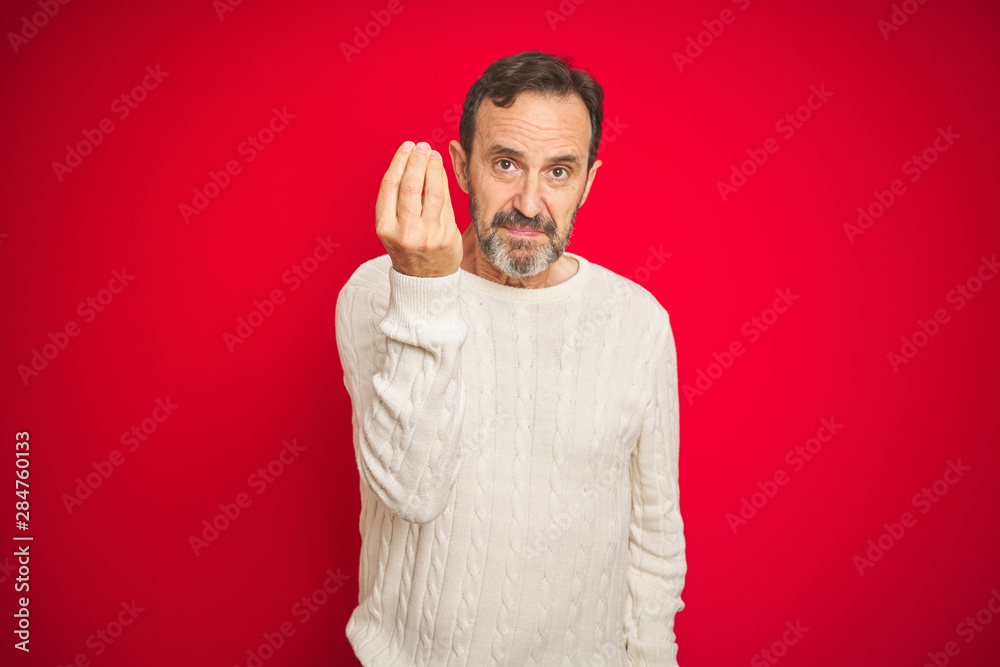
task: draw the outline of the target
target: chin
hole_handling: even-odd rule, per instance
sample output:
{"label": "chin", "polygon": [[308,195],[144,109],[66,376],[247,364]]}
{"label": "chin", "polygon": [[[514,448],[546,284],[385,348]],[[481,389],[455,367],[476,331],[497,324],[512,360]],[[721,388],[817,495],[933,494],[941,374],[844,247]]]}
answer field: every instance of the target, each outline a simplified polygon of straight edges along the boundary
{"label": "chin", "polygon": [[502,245],[495,245],[487,255],[491,262],[508,277],[521,279],[531,277],[540,274],[553,265],[555,261],[559,259],[561,252],[557,254],[551,245],[531,251],[530,257],[521,262],[516,256],[524,254]]}

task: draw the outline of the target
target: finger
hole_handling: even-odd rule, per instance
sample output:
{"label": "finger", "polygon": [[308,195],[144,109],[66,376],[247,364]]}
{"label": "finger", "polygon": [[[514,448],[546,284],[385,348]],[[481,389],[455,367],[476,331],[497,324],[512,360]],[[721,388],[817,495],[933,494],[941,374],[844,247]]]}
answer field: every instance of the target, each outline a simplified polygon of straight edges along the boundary
{"label": "finger", "polygon": [[429,162],[425,177],[421,216],[427,224],[436,224],[440,222],[442,209],[444,202],[444,171],[443,162],[440,155],[437,151],[431,151]]}
{"label": "finger", "polygon": [[376,203],[376,226],[395,227],[395,217],[398,191],[404,169],[415,143],[411,141],[406,141],[397,150],[381,182]]}
{"label": "finger", "polygon": [[402,176],[397,196],[396,217],[398,222],[403,223],[402,221],[419,222],[421,214],[421,196],[430,155],[428,142],[419,142],[407,161]]}
{"label": "finger", "polygon": [[444,185],[444,213],[453,220],[455,216],[454,217],[453,203],[450,194],[450,178],[447,169],[443,169],[444,173],[443,181]]}

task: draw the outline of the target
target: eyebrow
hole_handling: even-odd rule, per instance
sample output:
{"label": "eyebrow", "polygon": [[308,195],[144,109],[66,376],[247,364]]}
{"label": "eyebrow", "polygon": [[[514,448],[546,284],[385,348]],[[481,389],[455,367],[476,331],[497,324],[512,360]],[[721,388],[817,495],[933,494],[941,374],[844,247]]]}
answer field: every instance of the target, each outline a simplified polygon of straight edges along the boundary
{"label": "eyebrow", "polygon": [[[487,157],[492,158],[499,155],[509,155],[523,161],[527,161],[527,154],[522,151],[501,145],[495,145],[487,151]],[[574,153],[568,153],[559,155],[548,157],[548,164],[559,163],[567,163],[575,166],[579,166],[581,162],[580,158]]]}

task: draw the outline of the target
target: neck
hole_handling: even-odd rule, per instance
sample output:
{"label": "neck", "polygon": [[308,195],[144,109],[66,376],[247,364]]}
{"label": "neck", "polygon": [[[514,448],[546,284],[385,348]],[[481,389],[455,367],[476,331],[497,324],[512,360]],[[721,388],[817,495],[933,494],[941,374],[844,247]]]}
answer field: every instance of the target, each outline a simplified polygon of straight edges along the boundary
{"label": "neck", "polygon": [[463,249],[464,253],[461,268],[484,279],[504,285],[520,288],[533,289],[552,287],[566,281],[576,273],[579,267],[579,262],[563,254],[557,261],[538,274],[523,278],[513,278],[503,273],[498,269],[482,254],[477,241],[474,225],[470,223],[463,235]]}

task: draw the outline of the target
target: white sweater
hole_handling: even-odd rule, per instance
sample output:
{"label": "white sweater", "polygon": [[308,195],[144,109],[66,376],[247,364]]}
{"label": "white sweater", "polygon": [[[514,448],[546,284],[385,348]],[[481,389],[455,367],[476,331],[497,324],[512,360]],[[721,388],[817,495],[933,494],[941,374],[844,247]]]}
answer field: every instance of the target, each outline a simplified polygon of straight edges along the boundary
{"label": "white sweater", "polygon": [[685,539],[678,501],[678,393],[675,344],[667,312],[644,287],[568,251],[581,265],[574,276],[556,286],[529,290],[495,283],[460,269],[449,277],[423,278],[396,273],[387,254],[361,264],[342,289],[336,304],[336,340],[353,409],[353,440],[361,483],[359,602],[345,630],[355,652],[365,667],[397,665],[677,665],[674,615],[685,607],[680,597],[686,573]]}

